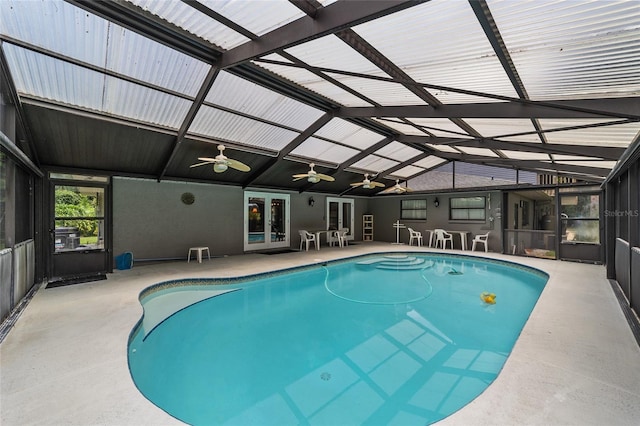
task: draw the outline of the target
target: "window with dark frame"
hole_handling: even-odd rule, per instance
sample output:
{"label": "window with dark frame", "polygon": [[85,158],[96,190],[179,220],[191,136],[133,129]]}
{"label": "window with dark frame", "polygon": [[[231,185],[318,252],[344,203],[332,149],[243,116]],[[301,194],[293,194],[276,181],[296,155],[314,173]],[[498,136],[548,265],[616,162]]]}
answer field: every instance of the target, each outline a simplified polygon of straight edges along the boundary
{"label": "window with dark frame", "polygon": [[570,195],[560,195],[561,215],[561,230],[562,242],[600,244],[600,233],[599,229],[600,225],[600,198],[599,194],[589,193],[578,193]]}
{"label": "window with dark frame", "polygon": [[450,198],[449,205],[449,220],[464,221],[486,221],[486,196],[478,196],[476,197],[458,197]]}
{"label": "window with dark frame", "polygon": [[427,199],[418,199],[416,200],[401,200],[401,216],[400,216],[402,220],[426,220],[427,216]]}
{"label": "window with dark frame", "polygon": [[81,249],[86,250],[104,250],[104,223],[105,187],[79,186],[56,184],[54,188],[55,206],[55,253]]}

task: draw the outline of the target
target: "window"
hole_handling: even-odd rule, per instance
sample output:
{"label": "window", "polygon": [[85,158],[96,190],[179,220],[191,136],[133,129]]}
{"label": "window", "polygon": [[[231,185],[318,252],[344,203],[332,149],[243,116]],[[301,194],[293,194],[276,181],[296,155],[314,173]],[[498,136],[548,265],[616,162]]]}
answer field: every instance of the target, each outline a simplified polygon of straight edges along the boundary
{"label": "window", "polygon": [[485,221],[486,217],[486,197],[483,196],[479,197],[466,197],[450,198],[450,210],[449,219],[452,220]]}
{"label": "window", "polygon": [[600,234],[599,227],[599,194],[576,194],[574,195],[560,195],[561,205],[562,237],[563,242],[599,243]]}
{"label": "window", "polygon": [[427,200],[401,200],[401,219],[406,220],[426,220],[427,216]]}
{"label": "window", "polygon": [[94,187],[80,187],[55,185],[55,252],[61,252],[75,250],[104,249],[104,188]]}

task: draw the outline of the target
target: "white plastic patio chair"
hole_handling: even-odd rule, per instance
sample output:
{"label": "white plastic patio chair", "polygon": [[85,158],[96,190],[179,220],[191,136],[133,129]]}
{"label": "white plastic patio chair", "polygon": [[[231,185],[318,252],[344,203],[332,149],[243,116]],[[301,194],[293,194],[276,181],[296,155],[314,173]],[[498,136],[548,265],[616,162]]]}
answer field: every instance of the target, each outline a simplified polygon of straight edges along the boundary
{"label": "white plastic patio chair", "polygon": [[484,246],[484,251],[488,253],[488,239],[490,232],[490,231],[485,234],[476,235],[473,239],[472,242],[472,251],[475,251],[476,245],[479,244],[483,244]]}
{"label": "white plastic patio chair", "polygon": [[443,229],[434,229],[435,243],[435,248],[441,247],[442,249],[446,249],[446,243],[449,242],[451,246],[451,249],[453,249],[453,238],[452,234],[448,233]]}
{"label": "white plastic patio chair", "polygon": [[409,241],[409,245],[412,245],[414,240],[416,241],[417,245],[418,246],[422,246],[423,242],[423,237],[421,232],[413,230],[412,228],[408,227],[407,230],[409,231],[410,237]]}
{"label": "white plastic patio chair", "polygon": [[335,231],[335,235],[337,239],[338,243],[340,247],[344,247],[348,245],[348,241],[346,237],[349,231],[349,228],[342,228],[339,230]]}
{"label": "white plastic patio chair", "polygon": [[299,230],[300,238],[301,238],[300,245],[300,251],[302,250],[303,244],[306,245],[306,252],[307,250],[308,252],[310,243],[313,242],[317,249],[317,245],[316,236],[312,234],[305,230]]}

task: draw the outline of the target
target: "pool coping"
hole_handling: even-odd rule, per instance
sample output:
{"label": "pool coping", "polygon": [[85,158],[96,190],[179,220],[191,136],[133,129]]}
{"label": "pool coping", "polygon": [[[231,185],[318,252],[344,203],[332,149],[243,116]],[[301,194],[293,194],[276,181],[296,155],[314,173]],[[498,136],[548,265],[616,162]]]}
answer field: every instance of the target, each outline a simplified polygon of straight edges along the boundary
{"label": "pool coping", "polygon": [[140,292],[138,297],[141,303],[147,298],[158,292],[175,287],[200,286],[235,285],[258,279],[268,278],[294,272],[312,269],[329,264],[337,264],[349,262],[359,258],[379,257],[388,254],[400,254],[411,255],[416,254],[433,256],[440,258],[455,258],[453,259],[465,258],[478,259],[484,262],[502,265],[508,265],[514,268],[527,271],[548,279],[550,275],[541,269],[506,260],[489,258],[461,253],[456,254],[419,251],[386,251],[357,255],[338,259],[318,261],[318,262],[271,271],[233,277],[215,278],[207,278],[203,277],[195,278],[184,278],[159,282],[144,289]]}
{"label": "pool coping", "polygon": [[[7,426],[27,424],[183,425],[144,398],[133,384],[127,369],[127,338],[142,312],[137,295],[146,287],[173,277],[236,276],[247,271],[271,271],[278,265],[304,265],[356,254],[395,250],[386,243],[373,242],[341,248],[282,254],[277,256],[243,255],[212,259],[201,264],[174,262],[164,265],[145,265],[125,271],[117,271],[105,281],[48,289],[40,289],[0,347],[0,361],[2,368],[0,421]],[[601,266],[489,253],[475,252],[474,257],[503,260],[539,269],[549,274],[549,280],[500,375],[486,391],[467,406],[438,423],[442,425],[482,424],[486,425],[607,424],[631,425],[640,417],[640,360],[640,351]],[[458,251],[413,248],[412,252],[468,254]],[[405,246],[395,251],[407,251]]]}
{"label": "pool coping", "polygon": [[[416,255],[433,259],[447,259],[458,260],[462,259],[477,260],[483,263],[507,267],[526,272],[544,280],[542,288],[522,326],[496,377],[502,374],[502,370],[529,319],[531,314],[548,282],[550,275],[541,269],[508,260],[490,258],[462,253],[444,253],[406,250],[408,251],[382,251],[356,255],[335,259],[318,261],[307,264],[251,274],[230,277],[216,278],[199,277],[195,278],[185,278],[163,281],[145,288],[139,293],[138,297],[143,309],[143,314],[129,334],[128,347],[143,329],[143,318],[147,314],[145,303],[158,295],[167,295],[166,291],[179,288],[188,291],[193,290],[197,291],[209,287],[228,287],[223,292],[206,296],[174,311],[153,326],[150,330],[146,331],[142,341],[143,342],[160,326],[175,315],[193,306],[219,296],[242,290],[242,284],[250,284],[254,281],[307,271],[316,270],[323,267],[348,263],[360,260],[383,258],[393,259],[402,256],[407,257]],[[444,420],[466,407],[466,405],[433,423],[434,424]],[[153,404],[180,422],[181,420],[150,400],[149,403]],[[131,354],[128,348],[127,365],[131,372]],[[480,394],[472,399],[469,403],[482,395],[486,389],[492,385],[494,378]],[[147,398],[134,381],[135,385],[143,396]],[[410,302],[399,302],[393,304],[405,304]]]}

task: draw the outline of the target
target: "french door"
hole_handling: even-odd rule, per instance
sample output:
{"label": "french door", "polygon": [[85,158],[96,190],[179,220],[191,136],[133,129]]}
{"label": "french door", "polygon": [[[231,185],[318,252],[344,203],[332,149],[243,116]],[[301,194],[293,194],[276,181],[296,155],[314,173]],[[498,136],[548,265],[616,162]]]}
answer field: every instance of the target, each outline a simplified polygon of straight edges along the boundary
{"label": "french door", "polygon": [[353,240],[354,230],[354,199],[342,198],[327,197],[327,210],[326,215],[327,225],[327,229],[335,229],[348,228],[349,232],[345,235],[347,240]]}
{"label": "french door", "polygon": [[244,251],[250,251],[289,247],[290,243],[290,194],[254,192],[246,191],[244,195]]}

